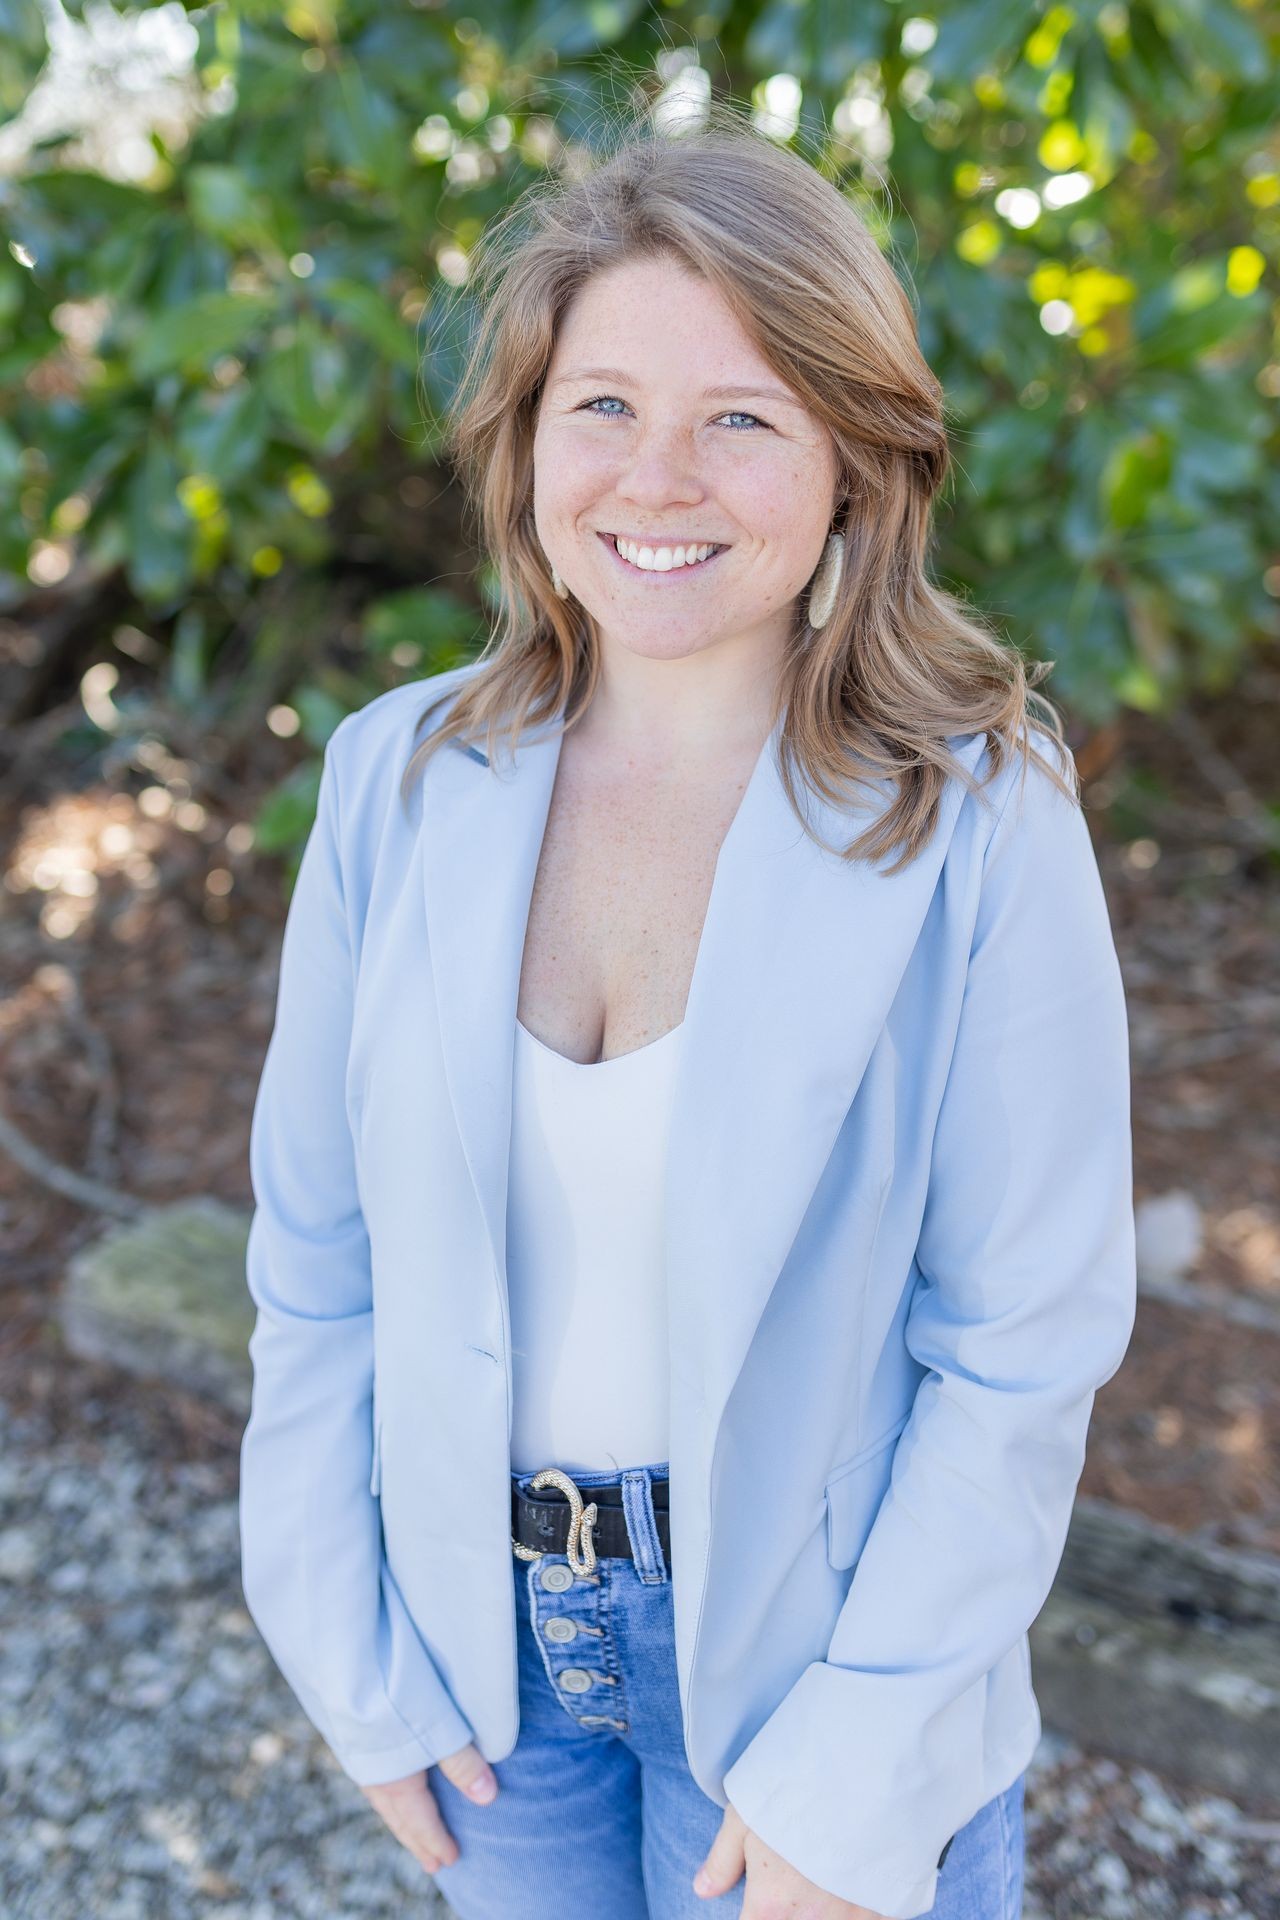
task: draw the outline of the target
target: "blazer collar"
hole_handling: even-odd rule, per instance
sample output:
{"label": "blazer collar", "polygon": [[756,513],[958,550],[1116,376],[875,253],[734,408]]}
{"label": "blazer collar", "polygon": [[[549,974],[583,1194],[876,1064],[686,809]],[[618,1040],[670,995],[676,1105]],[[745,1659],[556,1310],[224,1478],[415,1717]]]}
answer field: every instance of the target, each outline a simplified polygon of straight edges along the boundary
{"label": "blazer collar", "polygon": [[[721,847],[689,994],[672,1098],[666,1183],[666,1234],[674,1455],[676,1421],[695,1408],[705,1436],[714,1434],[760,1319],[855,1095],[928,911],[954,823],[960,783],[947,783],[936,833],[924,851],[896,875],[827,853],[805,833],[782,788],[776,755],[780,722],[767,739]],[[500,1287],[506,1289],[506,1218],[515,1018],[526,925],[560,752],[559,725],[526,731],[513,757],[491,770],[480,750],[451,743],[431,756],[422,778],[422,875],[444,1064],[461,1143],[485,1222]],[[857,816],[804,795],[816,831],[830,845],[841,845],[891,800],[888,783],[883,781]],[[878,1206],[892,1166],[892,1141],[880,1144],[876,1189],[866,1200]]]}

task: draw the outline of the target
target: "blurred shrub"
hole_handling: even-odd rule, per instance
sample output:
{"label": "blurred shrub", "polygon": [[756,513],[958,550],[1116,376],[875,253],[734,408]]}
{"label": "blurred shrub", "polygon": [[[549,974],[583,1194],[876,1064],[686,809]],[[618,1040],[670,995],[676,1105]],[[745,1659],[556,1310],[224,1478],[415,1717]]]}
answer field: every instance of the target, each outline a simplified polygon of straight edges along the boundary
{"label": "blurred shrub", "polygon": [[[30,613],[50,589],[122,577],[138,624],[159,640],[182,698],[247,697],[241,655],[325,696],[306,731],[316,736],[379,688],[467,657],[485,630],[483,597],[436,584],[468,570],[437,458],[439,412],[456,374],[457,310],[465,313],[466,254],[489,218],[532,177],[593,147],[620,88],[647,71],[660,112],[693,112],[710,87],[750,103],[775,137],[797,141],[858,203],[915,292],[925,351],[948,390],[958,480],[940,524],[937,574],[998,615],[1015,645],[1058,662],[1051,690],[1093,721],[1127,704],[1158,710],[1198,684],[1222,687],[1277,617],[1276,270],[1280,215],[1275,12],[1226,0],[1140,0],[1070,7],[973,0],[914,15],[883,0],[665,0],[567,8],[550,0],[498,0],[471,10],[370,0],[223,0],[193,11],[192,107],[185,132],[151,130],[148,169],[114,178],[82,128],[40,138],[0,180],[10,250],[0,257],[0,604]],[[0,99],[14,109],[42,59],[42,12],[27,0],[0,0]]]}

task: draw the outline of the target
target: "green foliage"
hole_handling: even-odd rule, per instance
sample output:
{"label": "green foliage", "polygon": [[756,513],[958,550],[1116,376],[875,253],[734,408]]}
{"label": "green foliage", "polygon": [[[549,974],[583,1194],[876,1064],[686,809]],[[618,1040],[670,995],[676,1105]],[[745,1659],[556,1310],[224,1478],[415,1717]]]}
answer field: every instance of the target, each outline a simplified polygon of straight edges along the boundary
{"label": "green foliage", "polygon": [[317,758],[294,769],[274,790],[259,809],[255,823],[255,844],[266,852],[292,853],[304,838],[314,818],[319,786],[320,763]]}
{"label": "green foliage", "polygon": [[[1094,0],[1083,6],[949,0],[922,14],[884,0],[490,0],[469,9],[369,0],[218,0],[192,12],[201,105],[185,145],[153,136],[154,168],[139,182],[99,178],[55,135],[0,184],[10,251],[0,258],[0,606],[29,596],[50,548],[95,570],[123,569],[141,623],[172,646],[179,684],[203,686],[229,636],[255,630],[254,605],[269,591],[275,632],[304,584],[361,574],[360,667],[339,682],[351,706],[397,679],[467,655],[483,629],[482,581],[468,602],[415,583],[421,550],[389,534],[407,474],[438,498],[438,418],[456,370],[441,314],[484,224],[533,178],[596,141],[612,101],[643,70],[677,81],[701,64],[717,90],[752,102],[856,200],[914,292],[925,352],[946,386],[956,469],[934,559],[937,576],[1002,619],[1011,642],[1058,663],[1049,688],[1087,719],[1173,703],[1193,685],[1223,686],[1258,636],[1277,629],[1276,270],[1280,240],[1280,162],[1274,146],[1276,14],[1231,0]],[[0,101],[14,109],[37,69],[41,12],[22,0],[0,0]],[[279,797],[274,835],[314,799],[304,782]]]}

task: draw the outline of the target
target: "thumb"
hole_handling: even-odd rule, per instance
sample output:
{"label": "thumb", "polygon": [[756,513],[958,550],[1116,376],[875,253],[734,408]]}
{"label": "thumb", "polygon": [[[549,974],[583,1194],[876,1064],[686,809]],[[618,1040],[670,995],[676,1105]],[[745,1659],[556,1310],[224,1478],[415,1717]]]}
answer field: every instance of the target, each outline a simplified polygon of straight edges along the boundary
{"label": "thumb", "polygon": [[437,1764],[440,1772],[474,1801],[482,1804],[492,1801],[498,1792],[498,1783],[495,1775],[473,1743],[469,1743],[451,1755],[443,1757]]}
{"label": "thumb", "polygon": [[717,1896],[728,1891],[738,1883],[745,1870],[745,1824],[732,1806],[725,1811],[720,1829],[702,1865],[693,1879],[694,1892],[706,1896]]}

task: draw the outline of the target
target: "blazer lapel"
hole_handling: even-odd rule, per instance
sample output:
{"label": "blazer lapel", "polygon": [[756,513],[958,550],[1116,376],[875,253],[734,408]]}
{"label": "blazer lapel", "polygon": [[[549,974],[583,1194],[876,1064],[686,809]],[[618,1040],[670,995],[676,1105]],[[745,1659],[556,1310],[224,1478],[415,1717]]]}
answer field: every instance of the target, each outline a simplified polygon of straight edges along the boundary
{"label": "blazer lapel", "polygon": [[[788,800],[777,769],[774,731],[722,846],[690,991],[671,1115],[665,1225],[670,1353],[673,1558],[696,1565],[711,1529],[715,1448],[733,1386],[867,1069],[929,909],[958,809],[959,783],[948,783],[934,839],[912,863],[889,878],[880,864],[848,863],[807,836]],[[848,1205],[866,1204],[869,1249],[894,1165],[892,1098],[864,1106],[866,1194],[847,1196]],[[802,789],[800,798],[815,831],[829,846],[843,846],[890,803],[889,783],[861,788],[857,813],[829,805]],[[678,1628],[684,1671],[692,1660],[690,1615],[682,1612]]]}
{"label": "blazer lapel", "polygon": [[462,1146],[480,1204],[500,1287],[506,1289],[506,1216],[515,1020],[526,926],[560,750],[560,733],[545,728],[525,731],[513,760],[491,771],[480,750],[449,743],[434,753],[424,771],[421,849],[427,923],[445,1072]]}

